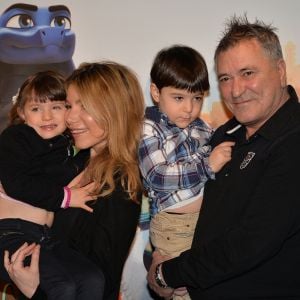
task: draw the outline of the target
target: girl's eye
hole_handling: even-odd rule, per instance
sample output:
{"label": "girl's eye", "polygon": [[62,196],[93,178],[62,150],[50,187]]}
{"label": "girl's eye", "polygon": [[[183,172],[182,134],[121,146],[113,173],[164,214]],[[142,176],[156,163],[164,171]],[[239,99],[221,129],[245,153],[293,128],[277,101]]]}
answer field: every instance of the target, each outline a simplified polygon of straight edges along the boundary
{"label": "girl's eye", "polygon": [[53,106],[53,109],[56,110],[60,110],[64,107],[60,106]]}
{"label": "girl's eye", "polygon": [[65,103],[65,107],[67,110],[71,109],[71,105],[67,103],[66,105]]}

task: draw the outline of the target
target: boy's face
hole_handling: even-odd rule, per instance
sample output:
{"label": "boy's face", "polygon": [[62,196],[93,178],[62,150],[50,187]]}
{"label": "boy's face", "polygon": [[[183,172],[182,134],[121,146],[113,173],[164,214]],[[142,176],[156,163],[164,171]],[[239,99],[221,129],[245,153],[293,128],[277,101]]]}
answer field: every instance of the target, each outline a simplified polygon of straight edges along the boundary
{"label": "boy's face", "polygon": [[198,92],[192,93],[188,91],[171,87],[164,87],[159,91],[155,84],[152,83],[150,89],[152,97],[156,103],[157,102],[161,112],[166,114],[171,122],[175,124],[178,128],[185,128],[192,122],[199,117],[202,106],[204,96],[203,92]]}
{"label": "boy's face", "polygon": [[26,102],[23,109],[18,111],[19,116],[24,120],[25,124],[31,127],[44,139],[49,139],[61,134],[66,130],[65,119],[66,105],[65,101],[46,101],[45,103],[37,102],[32,100]]}

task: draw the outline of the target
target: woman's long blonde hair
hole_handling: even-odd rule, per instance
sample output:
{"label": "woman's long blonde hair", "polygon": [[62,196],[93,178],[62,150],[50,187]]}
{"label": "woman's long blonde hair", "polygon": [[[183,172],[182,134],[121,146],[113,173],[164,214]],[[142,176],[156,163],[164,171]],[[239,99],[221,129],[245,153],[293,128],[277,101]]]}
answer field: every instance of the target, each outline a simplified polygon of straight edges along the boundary
{"label": "woman's long blonde hair", "polygon": [[85,180],[88,182],[93,181],[97,183],[96,195],[105,196],[110,194],[115,188],[115,180],[120,180],[124,189],[128,191],[130,197],[133,201],[137,201],[138,195],[142,190],[142,186],[138,164],[137,151],[141,136],[143,116],[144,114],[144,100],[142,91],[136,75],[129,68],[114,62],[101,62],[97,63],[85,63],[79,66],[67,80],[67,87],[71,85],[75,87],[80,95],[81,102],[84,108],[93,118],[99,125],[103,127],[106,133],[107,142],[103,149],[90,159],[85,174]]}

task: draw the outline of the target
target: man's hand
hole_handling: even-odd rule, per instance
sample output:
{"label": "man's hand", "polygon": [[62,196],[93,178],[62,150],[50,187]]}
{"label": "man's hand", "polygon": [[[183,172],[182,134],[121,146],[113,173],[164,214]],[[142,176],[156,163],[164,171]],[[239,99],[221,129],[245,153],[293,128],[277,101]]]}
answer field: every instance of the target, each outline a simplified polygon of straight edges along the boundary
{"label": "man's hand", "polygon": [[170,257],[160,255],[158,251],[154,251],[152,256],[153,258],[147,277],[148,283],[151,289],[157,293],[158,295],[167,299],[171,299],[172,295],[173,295],[174,289],[172,288],[163,288],[159,286],[156,282],[155,278],[155,274],[156,268],[159,263],[161,263],[166,260],[170,259]]}

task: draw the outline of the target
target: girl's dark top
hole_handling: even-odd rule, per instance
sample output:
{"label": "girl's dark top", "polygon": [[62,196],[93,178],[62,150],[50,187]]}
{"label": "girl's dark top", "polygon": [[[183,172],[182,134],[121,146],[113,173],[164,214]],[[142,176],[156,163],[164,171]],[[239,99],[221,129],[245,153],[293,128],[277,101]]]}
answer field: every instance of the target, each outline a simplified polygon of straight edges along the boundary
{"label": "girl's dark top", "polygon": [[32,205],[38,207],[51,211],[56,211],[60,208],[64,195],[63,186],[67,185],[83,168],[89,155],[89,151],[81,151],[73,158],[74,153],[71,138],[65,133],[50,139],[44,139],[39,136],[34,129],[24,124],[18,125],[13,125],[4,130],[0,136],[0,180],[7,194],[12,197]]}
{"label": "girl's dark top", "polygon": [[[67,240],[70,246],[82,253],[99,267],[103,272],[105,276],[105,286],[104,299],[109,300],[118,299],[120,285],[123,267],[129,252],[130,247],[134,238],[138,223],[140,211],[140,205],[135,203],[129,199],[128,194],[122,187],[120,183],[117,183],[116,189],[111,195],[104,197],[100,197],[93,203],[89,204],[94,210],[92,214],[80,209],[75,209],[61,210],[56,214],[53,229],[62,240]],[[142,196],[140,194],[140,202]]]}

